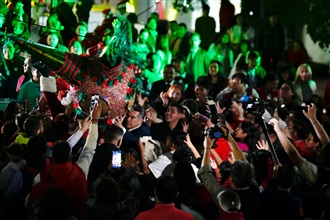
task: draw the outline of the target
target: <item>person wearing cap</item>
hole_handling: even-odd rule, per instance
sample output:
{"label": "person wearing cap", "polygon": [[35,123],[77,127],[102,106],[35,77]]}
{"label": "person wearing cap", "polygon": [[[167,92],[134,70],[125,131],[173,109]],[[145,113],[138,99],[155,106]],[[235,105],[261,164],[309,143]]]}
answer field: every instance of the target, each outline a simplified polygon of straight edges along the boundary
{"label": "person wearing cap", "polygon": [[39,82],[41,74],[41,72],[48,72],[48,70],[46,66],[44,66],[41,62],[37,62],[32,65],[32,71],[31,69],[32,77],[32,78],[21,86],[20,90],[18,94],[17,101],[22,104],[24,104],[27,98],[29,102],[31,109],[34,109],[37,105],[37,101],[41,96],[41,94]]}
{"label": "person wearing cap", "polygon": [[126,6],[127,0],[123,0],[119,2],[116,6],[116,13],[115,13],[117,18],[120,20],[126,20],[128,15],[127,11],[126,10]]}

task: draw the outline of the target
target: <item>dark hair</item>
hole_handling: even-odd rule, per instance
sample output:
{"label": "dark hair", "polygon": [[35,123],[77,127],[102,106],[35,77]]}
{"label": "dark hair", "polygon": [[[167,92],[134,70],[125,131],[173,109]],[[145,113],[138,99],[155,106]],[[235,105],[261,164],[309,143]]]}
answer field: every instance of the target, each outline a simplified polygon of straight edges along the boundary
{"label": "dark hair", "polygon": [[210,81],[208,77],[206,76],[200,76],[199,78],[198,76],[197,82],[196,80],[195,86],[197,86],[207,89],[205,90],[210,90]]}
{"label": "dark hair", "polygon": [[251,153],[256,150],[256,146],[257,142],[259,139],[260,134],[259,134],[258,130],[252,122],[248,121],[243,121],[241,124],[241,129],[244,130],[242,131],[248,135],[244,138],[244,143],[246,143],[247,144],[249,149],[249,153]]}
{"label": "dark hair", "polygon": [[67,141],[60,140],[55,143],[52,149],[52,158],[53,158],[55,163],[65,163],[69,161],[70,161],[71,152],[71,148]]}
{"label": "dark hair", "polygon": [[265,177],[268,176],[269,169],[268,168],[269,161],[271,160],[272,156],[270,152],[271,151],[263,150],[258,150],[253,152],[250,154],[249,159],[250,163],[253,164],[254,175],[257,183],[259,185],[261,185]]}
{"label": "dark hair", "polygon": [[266,74],[265,78],[265,82],[272,82],[278,80],[279,80],[279,76],[276,74]]}
{"label": "dark hair", "polygon": [[256,52],[252,50],[253,51],[249,51],[248,54],[248,59],[257,59],[259,56],[260,55]]}
{"label": "dark hair", "polygon": [[277,173],[275,177],[275,181],[277,186],[280,187],[287,189],[292,187],[296,180],[296,178],[297,172],[294,166],[287,165],[283,165],[278,168]]}
{"label": "dark hair", "polygon": [[[220,76],[218,77],[223,76],[223,66],[221,62],[217,60],[213,60],[209,63],[211,64],[214,63],[218,65],[219,69],[219,72],[218,70],[217,75]],[[211,76],[209,72],[208,74],[209,80],[211,77]]]}
{"label": "dark hair", "polygon": [[232,166],[230,174],[232,179],[232,181],[236,187],[243,188],[249,187],[252,182],[253,178],[253,172],[252,167],[247,161],[237,160],[236,160]]}
{"label": "dark hair", "polygon": [[324,158],[325,159],[321,162],[324,164],[320,164],[325,167],[330,167],[330,143],[326,145],[321,148],[321,152],[320,152]]}
{"label": "dark hair", "polygon": [[210,6],[206,4],[202,4],[202,10],[204,11],[207,10],[205,11],[210,11]]}
{"label": "dark hair", "polygon": [[118,183],[113,179],[109,177],[105,177],[107,178],[102,178],[96,186],[95,188],[95,192],[97,199],[97,203],[104,205],[108,205],[111,206],[116,204],[119,199],[119,195],[120,196]]}
{"label": "dark hair", "polygon": [[25,121],[23,126],[24,130],[28,137],[32,137],[30,136],[37,134],[37,132],[40,128],[41,119],[37,116],[29,116]]}
{"label": "dark hair", "polygon": [[16,115],[16,120],[15,118],[16,124],[18,127],[20,131],[24,131],[24,124],[25,120],[29,117],[29,114],[27,113],[20,113]]}
{"label": "dark hair", "polygon": [[73,216],[71,203],[70,202],[68,195],[63,189],[50,187],[45,193],[43,199],[41,200],[40,207],[41,208],[38,219],[43,220],[55,220],[59,219],[68,220]]}
{"label": "dark hair", "polygon": [[174,102],[173,102],[169,104],[168,108],[171,107],[176,107],[179,114],[183,114],[184,112],[182,105],[178,103]]}
{"label": "dark hair", "polygon": [[7,121],[2,125],[3,133],[3,138],[7,139],[5,140],[4,140],[8,145],[10,142],[10,138],[12,138],[16,132],[18,128],[14,121],[12,119],[11,121]]}
{"label": "dark hair", "polygon": [[306,125],[306,124],[299,120],[294,119],[292,122],[293,122],[293,126],[292,128],[297,134],[297,136],[299,140],[304,139],[306,139],[308,134],[308,129]]}
{"label": "dark hair", "polygon": [[163,203],[173,203],[175,199],[177,196],[178,189],[178,185],[176,181],[173,177],[169,176],[163,176],[159,178],[156,185],[156,195],[159,201]]}
{"label": "dark hair", "polygon": [[293,94],[292,98],[293,100],[297,100],[300,101],[300,99],[297,93],[296,88],[296,87],[293,82],[285,82],[281,85],[286,84],[290,87],[290,91],[291,90]]}
{"label": "dark hair", "polygon": [[173,68],[176,73],[176,69],[174,65],[172,64],[167,64],[164,68],[164,69],[170,67],[168,68]]}
{"label": "dark hair", "polygon": [[187,25],[184,23],[179,23],[179,25],[177,26],[184,27],[186,29],[187,29]]}
{"label": "dark hair", "polygon": [[104,137],[103,137],[105,142],[110,142],[117,139],[122,136],[124,135],[123,130],[119,127],[115,125],[111,125],[107,127],[105,132],[104,133]]}
{"label": "dark hair", "polygon": [[136,23],[138,23],[138,16],[134,13],[130,13],[127,17],[127,19],[132,25]]}
{"label": "dark hair", "polygon": [[171,131],[168,137],[171,144],[173,144],[175,149],[177,149],[182,146],[185,145],[186,145],[184,141],[186,140],[186,136],[187,134],[181,130],[175,129]]}
{"label": "dark hair", "polygon": [[135,111],[139,112],[139,118],[142,118],[142,120],[145,116],[145,110],[143,106],[142,108],[142,106],[138,104],[135,104],[131,107],[130,111]]}
{"label": "dark hair", "polygon": [[219,166],[219,170],[221,175],[221,179],[220,183],[221,185],[225,183],[230,176],[231,169],[232,165],[228,162],[230,161],[223,161]]}
{"label": "dark hair", "polygon": [[248,83],[247,78],[247,76],[243,73],[236,73],[232,75],[231,79],[238,78],[242,81],[240,82],[246,84]]}
{"label": "dark hair", "polygon": [[37,134],[39,135],[33,135],[29,140],[27,146],[29,155],[33,158],[39,158],[44,156],[47,151],[48,147],[47,142],[45,135],[41,134]]}
{"label": "dark hair", "polygon": [[198,109],[198,105],[196,101],[196,100],[189,98],[185,99],[182,103],[182,105],[187,107],[190,111],[191,115],[195,115],[195,112],[196,114],[199,110]]}
{"label": "dark hair", "polygon": [[18,102],[14,101],[12,101],[8,103],[4,111],[4,121],[16,120],[15,119],[16,115],[18,112],[16,110],[16,104],[18,104]]}
{"label": "dark hair", "polygon": [[81,21],[77,23],[76,28],[79,26],[85,26],[87,29],[87,25],[86,22],[82,21]]}
{"label": "dark hair", "polygon": [[305,218],[315,219],[319,219],[323,216],[322,215],[326,208],[326,201],[325,197],[320,193],[322,192],[312,192],[304,194],[304,195],[302,199],[301,208],[303,209],[304,217]]}

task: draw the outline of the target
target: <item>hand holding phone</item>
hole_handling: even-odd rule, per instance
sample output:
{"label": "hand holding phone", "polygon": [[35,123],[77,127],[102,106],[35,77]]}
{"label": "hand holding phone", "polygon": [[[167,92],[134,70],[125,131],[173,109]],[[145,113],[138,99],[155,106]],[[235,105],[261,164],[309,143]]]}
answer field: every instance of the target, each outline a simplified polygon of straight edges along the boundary
{"label": "hand holding phone", "polygon": [[95,109],[94,108],[99,101],[99,96],[97,93],[95,96],[94,94],[91,98],[91,109]]}

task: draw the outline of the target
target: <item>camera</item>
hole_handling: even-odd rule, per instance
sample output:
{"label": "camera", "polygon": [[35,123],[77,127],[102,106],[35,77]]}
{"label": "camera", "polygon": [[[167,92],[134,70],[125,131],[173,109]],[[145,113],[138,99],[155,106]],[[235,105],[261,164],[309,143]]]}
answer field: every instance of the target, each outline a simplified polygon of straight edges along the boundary
{"label": "camera", "polygon": [[257,98],[253,98],[255,99],[251,99],[248,101],[246,106],[245,109],[247,113],[250,113],[261,116],[262,115],[263,115],[265,111],[265,107],[267,104],[267,102],[263,101],[264,100]]}
{"label": "camera", "polygon": [[[227,127],[223,126],[214,125],[216,126],[212,127],[209,128],[205,130],[205,136],[209,136],[211,139],[215,139],[217,140],[221,138],[225,138],[225,140],[228,136],[229,131]],[[213,148],[217,148],[216,141],[215,141],[213,146],[211,147]],[[223,130],[224,128],[225,132]]]}

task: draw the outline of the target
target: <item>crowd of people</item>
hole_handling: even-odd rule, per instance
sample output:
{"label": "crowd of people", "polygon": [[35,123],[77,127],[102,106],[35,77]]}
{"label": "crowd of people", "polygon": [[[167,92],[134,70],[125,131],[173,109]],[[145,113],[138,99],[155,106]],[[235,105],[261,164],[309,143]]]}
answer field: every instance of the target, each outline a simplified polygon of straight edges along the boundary
{"label": "crowd of people", "polygon": [[[23,52],[16,43],[9,40],[3,43],[3,64],[0,68],[0,97],[12,100],[0,114],[1,137],[0,142],[0,219],[14,219],[204,219],[329,219],[330,179],[330,93],[318,94],[307,52],[300,41],[294,41],[289,50],[284,51],[285,35],[276,14],[270,14],[262,28],[255,30],[246,24],[241,14],[234,16],[228,1],[221,1],[226,19],[222,20],[220,33],[215,33],[215,21],[209,14],[210,7],[203,3],[203,15],[196,20],[195,32],[189,33],[186,24],[162,20],[153,12],[144,27],[139,33],[134,27],[138,17],[127,13],[125,4],[119,3],[114,14],[110,9],[103,11],[106,19],[90,34],[85,20],[77,17],[72,10],[74,1],[64,0],[51,10],[46,27],[40,28],[40,43],[60,51],[88,57],[97,54],[104,65],[112,66],[111,54],[117,49],[109,46],[113,40],[115,19],[127,20],[132,24],[128,34],[132,42],[131,53],[142,60],[140,68],[136,73],[138,91],[132,104],[128,106],[126,113],[115,118],[107,118],[103,111],[107,104],[101,96],[86,113],[79,112],[70,97],[70,89],[75,86],[56,75],[56,71],[36,58]],[[22,0],[14,0],[0,9],[0,25],[3,30],[28,40],[31,22],[24,11]]]}

